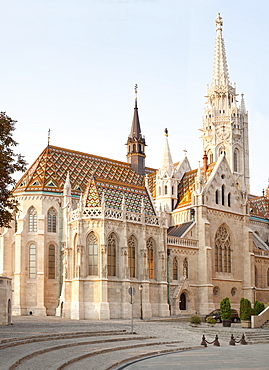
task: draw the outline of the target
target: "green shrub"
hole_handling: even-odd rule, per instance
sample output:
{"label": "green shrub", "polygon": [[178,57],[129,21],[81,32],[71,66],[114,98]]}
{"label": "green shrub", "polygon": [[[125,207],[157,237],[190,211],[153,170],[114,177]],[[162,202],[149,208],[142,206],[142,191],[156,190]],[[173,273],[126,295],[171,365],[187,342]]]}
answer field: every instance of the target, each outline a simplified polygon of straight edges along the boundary
{"label": "green shrub", "polygon": [[224,297],[220,304],[220,309],[221,319],[224,320],[230,320],[231,314],[231,308],[230,301],[228,297],[225,298]]}
{"label": "green shrub", "polygon": [[249,321],[253,312],[252,308],[251,307],[251,303],[248,299],[244,298],[241,298],[240,303],[240,320],[244,320]]}
{"label": "green shrub", "polygon": [[206,323],[213,324],[217,323],[216,322],[215,318],[214,318],[211,316],[210,316],[206,318]]}
{"label": "green shrub", "polygon": [[264,309],[265,307],[264,303],[260,302],[256,300],[254,304],[254,310],[253,314],[255,315],[259,315]]}
{"label": "green shrub", "polygon": [[190,323],[195,324],[201,324],[202,319],[198,316],[196,315],[194,315],[190,317]]}

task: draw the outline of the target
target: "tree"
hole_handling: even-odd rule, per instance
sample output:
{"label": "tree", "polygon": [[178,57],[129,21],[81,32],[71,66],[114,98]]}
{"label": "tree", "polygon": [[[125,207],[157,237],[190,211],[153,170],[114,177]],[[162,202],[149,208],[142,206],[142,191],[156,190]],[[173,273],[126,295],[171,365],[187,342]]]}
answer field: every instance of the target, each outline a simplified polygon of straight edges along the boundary
{"label": "tree", "polygon": [[231,314],[231,308],[230,301],[228,297],[224,298],[223,298],[220,304],[220,312],[222,321],[225,320],[230,320]]}
{"label": "tree", "polygon": [[0,227],[9,227],[11,220],[14,219],[13,215],[18,209],[18,203],[12,195],[12,188],[16,182],[11,176],[17,171],[26,171],[26,163],[22,155],[13,153],[13,147],[17,146],[18,144],[12,137],[15,126],[16,121],[7,116],[5,112],[0,112]]}

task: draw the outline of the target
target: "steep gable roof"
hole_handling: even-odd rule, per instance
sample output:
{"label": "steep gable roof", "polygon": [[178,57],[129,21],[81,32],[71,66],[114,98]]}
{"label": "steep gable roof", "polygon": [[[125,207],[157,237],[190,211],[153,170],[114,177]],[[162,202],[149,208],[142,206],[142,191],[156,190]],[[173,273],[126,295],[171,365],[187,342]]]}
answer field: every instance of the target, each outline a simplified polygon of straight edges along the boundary
{"label": "steep gable roof", "polygon": [[[149,214],[154,214],[154,210],[144,185],[144,176],[138,174],[131,168],[130,164],[114,160],[93,155],[54,146],[47,146],[17,184],[13,191],[13,193],[41,191],[58,193],[62,193],[67,174],[69,171],[72,195],[81,195],[81,193],[86,191],[87,206],[95,206],[100,205],[100,200],[103,192],[105,196],[105,200],[109,206],[120,208],[124,193],[128,210],[136,212],[141,208],[141,201],[144,200],[145,212]],[[150,174],[156,171],[150,168],[146,168],[146,173]]]}

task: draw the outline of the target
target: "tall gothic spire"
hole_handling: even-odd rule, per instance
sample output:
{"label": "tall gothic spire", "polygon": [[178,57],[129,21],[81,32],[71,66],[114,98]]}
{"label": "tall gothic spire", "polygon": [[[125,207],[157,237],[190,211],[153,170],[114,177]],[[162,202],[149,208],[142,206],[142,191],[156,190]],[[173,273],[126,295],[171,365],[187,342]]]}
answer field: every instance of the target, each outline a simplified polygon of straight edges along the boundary
{"label": "tall gothic spire", "polygon": [[133,119],[130,133],[127,142],[127,160],[131,165],[131,166],[138,174],[143,175],[145,174],[145,145],[146,147],[145,139],[142,135],[140,125],[137,102],[137,89],[138,87],[136,83],[135,88],[135,103]]}
{"label": "tall gothic spire", "polygon": [[225,85],[229,84],[229,78],[227,62],[224,40],[222,36],[222,28],[223,22],[219,12],[218,14],[215,21],[216,27],[216,33],[217,31],[215,42],[214,58],[213,79],[213,85]]}
{"label": "tall gothic spire", "polygon": [[168,139],[168,132],[167,127],[164,132],[165,132],[165,138],[164,149],[162,155],[160,170],[161,172],[161,176],[163,176],[166,171],[171,178],[174,168],[172,158],[169,146]]}

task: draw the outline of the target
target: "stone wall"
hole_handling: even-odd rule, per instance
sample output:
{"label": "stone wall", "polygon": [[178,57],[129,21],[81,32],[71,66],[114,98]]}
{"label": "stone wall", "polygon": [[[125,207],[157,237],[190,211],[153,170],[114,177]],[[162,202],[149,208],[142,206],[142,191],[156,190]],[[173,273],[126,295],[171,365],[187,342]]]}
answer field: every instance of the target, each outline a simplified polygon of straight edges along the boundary
{"label": "stone wall", "polygon": [[12,290],[11,279],[9,278],[4,276],[0,276],[0,325],[7,325],[11,324],[11,320],[12,302]]}

